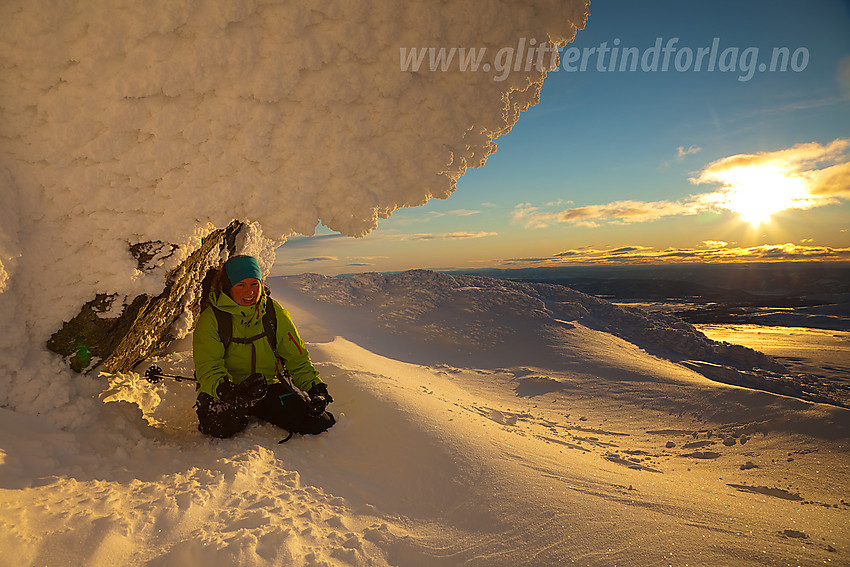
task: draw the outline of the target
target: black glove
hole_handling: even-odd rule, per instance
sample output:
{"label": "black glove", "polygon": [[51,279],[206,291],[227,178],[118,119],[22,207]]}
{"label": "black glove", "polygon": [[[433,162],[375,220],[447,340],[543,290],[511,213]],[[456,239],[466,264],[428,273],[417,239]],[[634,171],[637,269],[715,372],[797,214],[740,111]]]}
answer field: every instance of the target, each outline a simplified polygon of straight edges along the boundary
{"label": "black glove", "polygon": [[328,404],[332,403],[334,401],[328,392],[326,384],[322,383],[318,383],[312,386],[308,392],[309,399],[308,403],[309,413],[314,416],[319,416],[323,414]]}
{"label": "black glove", "polygon": [[245,409],[251,408],[267,394],[268,388],[264,377],[261,373],[256,373],[251,375],[240,383],[236,384],[227,379],[221,382],[218,386],[216,392],[220,400],[230,405]]}

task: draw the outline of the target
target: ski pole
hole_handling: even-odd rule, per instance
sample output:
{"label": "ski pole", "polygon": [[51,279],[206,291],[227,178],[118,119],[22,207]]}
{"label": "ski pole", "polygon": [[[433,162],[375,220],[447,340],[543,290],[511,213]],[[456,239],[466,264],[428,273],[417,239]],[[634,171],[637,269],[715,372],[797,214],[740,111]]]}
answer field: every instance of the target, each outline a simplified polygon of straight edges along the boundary
{"label": "ski pole", "polygon": [[162,381],[163,378],[169,378],[179,382],[187,381],[190,382],[197,382],[196,378],[163,373],[161,367],[152,364],[145,372],[144,375],[147,381],[152,384],[157,384]]}

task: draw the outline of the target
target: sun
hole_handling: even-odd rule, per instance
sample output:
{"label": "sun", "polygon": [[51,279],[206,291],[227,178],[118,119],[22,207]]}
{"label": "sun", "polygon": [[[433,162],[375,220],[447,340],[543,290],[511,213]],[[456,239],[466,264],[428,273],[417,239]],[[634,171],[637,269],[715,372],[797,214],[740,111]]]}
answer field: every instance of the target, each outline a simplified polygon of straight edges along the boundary
{"label": "sun", "polygon": [[790,208],[799,207],[802,203],[811,199],[805,188],[803,180],[799,177],[786,175],[779,167],[766,165],[744,166],[730,169],[720,174],[725,188],[711,196],[716,205],[738,213],[741,219],[753,226],[768,222],[772,214]]}

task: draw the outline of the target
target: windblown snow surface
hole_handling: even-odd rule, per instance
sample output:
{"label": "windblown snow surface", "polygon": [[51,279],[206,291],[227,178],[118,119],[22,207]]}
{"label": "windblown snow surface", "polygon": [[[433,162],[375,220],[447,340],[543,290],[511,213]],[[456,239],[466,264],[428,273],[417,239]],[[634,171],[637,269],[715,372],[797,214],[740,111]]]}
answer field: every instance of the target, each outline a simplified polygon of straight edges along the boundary
{"label": "windblown snow surface", "polygon": [[[269,279],[273,295],[290,309],[335,400],[331,407],[340,422],[326,434],[278,443],[284,432],[260,422],[228,441],[205,438],[196,429],[193,386],[174,382],[150,387],[137,372],[89,380],[103,403],[99,423],[73,429],[55,427],[36,417],[0,409],[0,492],[2,561],[11,565],[641,565],[785,565],[846,564],[850,556],[850,502],[848,498],[850,411],[713,382],[659,354],[674,349],[708,361],[721,359],[723,347],[709,342],[677,319],[645,316],[565,288],[417,271],[391,275],[369,274],[340,278],[306,275]],[[171,372],[189,375],[193,367],[187,341],[156,362]],[[640,347],[622,337],[644,337]]]}

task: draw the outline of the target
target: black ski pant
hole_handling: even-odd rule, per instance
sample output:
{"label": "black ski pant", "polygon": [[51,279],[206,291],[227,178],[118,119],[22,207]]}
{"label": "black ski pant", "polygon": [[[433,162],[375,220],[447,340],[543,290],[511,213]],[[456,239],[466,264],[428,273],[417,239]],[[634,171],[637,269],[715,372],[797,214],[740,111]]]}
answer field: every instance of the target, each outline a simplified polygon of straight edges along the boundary
{"label": "black ski pant", "polygon": [[319,434],[332,427],[336,420],[328,411],[318,416],[310,414],[308,404],[287,385],[280,383],[269,385],[269,393],[251,408],[234,407],[218,400],[205,393],[199,393],[196,406],[199,423],[198,429],[203,433],[218,438],[229,438],[245,429],[253,416],[293,433],[304,434]]}

